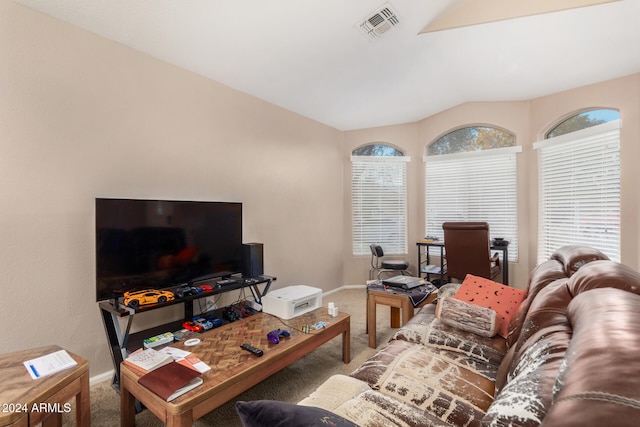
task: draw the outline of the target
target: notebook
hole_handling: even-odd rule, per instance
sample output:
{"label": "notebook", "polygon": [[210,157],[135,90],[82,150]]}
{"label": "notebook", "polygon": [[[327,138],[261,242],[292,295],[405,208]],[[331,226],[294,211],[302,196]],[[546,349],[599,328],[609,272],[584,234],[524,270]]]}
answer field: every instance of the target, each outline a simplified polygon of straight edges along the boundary
{"label": "notebook", "polygon": [[405,289],[412,289],[418,287],[427,283],[424,279],[417,277],[406,276],[402,275],[398,275],[387,279],[383,279],[382,284],[386,286],[395,287]]}
{"label": "notebook", "polygon": [[202,379],[198,378],[201,374],[197,371],[177,363],[178,362],[172,362],[148,373],[139,378],[138,383],[148,388],[166,401],[170,401],[203,383]]}

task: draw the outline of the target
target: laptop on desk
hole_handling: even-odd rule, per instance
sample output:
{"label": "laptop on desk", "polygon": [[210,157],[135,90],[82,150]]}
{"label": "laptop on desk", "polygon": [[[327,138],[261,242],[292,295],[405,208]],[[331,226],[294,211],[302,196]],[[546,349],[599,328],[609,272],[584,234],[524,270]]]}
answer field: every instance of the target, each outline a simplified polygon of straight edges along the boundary
{"label": "laptop on desk", "polygon": [[382,284],[386,286],[395,287],[403,289],[412,289],[418,287],[427,283],[426,280],[418,277],[415,277],[400,275],[385,279],[382,280]]}

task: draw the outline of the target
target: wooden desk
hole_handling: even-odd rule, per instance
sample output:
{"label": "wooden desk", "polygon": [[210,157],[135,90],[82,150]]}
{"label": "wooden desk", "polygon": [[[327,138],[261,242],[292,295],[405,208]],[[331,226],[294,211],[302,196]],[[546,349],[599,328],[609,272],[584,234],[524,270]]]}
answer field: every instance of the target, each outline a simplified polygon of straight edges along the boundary
{"label": "wooden desk", "polygon": [[[182,427],[191,426],[194,421],[299,359],[321,345],[342,334],[343,353],[342,358],[345,364],[350,362],[350,315],[341,312],[336,318],[329,317],[325,307],[313,311],[288,320],[282,320],[272,315],[260,313],[203,333],[198,336],[203,342],[193,347],[185,347],[183,343],[174,343],[170,346],[190,351],[213,369],[202,375],[203,384],[170,402],[165,401],[145,387],[138,384],[139,373],[131,369],[125,364],[121,364],[121,427],[135,426],[135,400],[137,399],[168,427]],[[291,337],[282,338],[279,344],[270,343],[267,339],[267,333],[276,329],[286,329],[290,331]],[[302,325],[314,324],[320,321],[328,322],[326,327],[308,334],[301,332]],[[264,351],[264,356],[258,357],[240,348],[241,343],[248,343]]]}
{"label": "wooden desk", "polygon": [[61,350],[60,346],[49,346],[8,354],[0,355],[0,375],[2,382],[0,391],[0,426],[34,426],[41,423],[43,427],[62,425],[62,414],[71,410],[70,400],[75,397],[76,409],[76,426],[90,426],[89,362],[70,352],[71,357],[79,364],[74,367],[33,381],[22,362]]}
{"label": "wooden desk", "polygon": [[[390,315],[391,319],[390,323],[392,328],[398,328],[408,322],[414,315],[414,306],[410,299],[406,294],[398,293],[394,293],[390,291],[367,289],[367,324],[366,329],[369,336],[369,347],[376,349],[376,308],[377,304],[387,305],[391,307],[391,311]],[[437,290],[429,294],[427,298],[420,303],[418,307],[431,303],[437,298]],[[402,314],[402,322],[400,322],[400,311]]]}

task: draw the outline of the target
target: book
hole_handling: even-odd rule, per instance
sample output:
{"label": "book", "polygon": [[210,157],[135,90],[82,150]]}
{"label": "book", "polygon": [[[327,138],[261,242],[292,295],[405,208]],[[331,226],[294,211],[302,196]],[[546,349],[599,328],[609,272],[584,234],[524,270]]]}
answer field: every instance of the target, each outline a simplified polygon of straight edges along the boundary
{"label": "book", "polygon": [[172,362],[162,366],[151,371],[139,378],[138,383],[144,386],[165,400],[170,401],[202,384],[204,382],[200,377],[200,372],[182,365],[176,362]]}
{"label": "book", "polygon": [[59,372],[77,365],[77,363],[69,354],[65,349],[39,357],[23,362],[23,363],[30,375],[34,380]]}
{"label": "book", "polygon": [[195,370],[201,373],[206,372],[211,369],[207,364],[201,361],[198,357],[194,355],[190,352],[180,349],[172,347],[166,347],[158,351],[170,354],[175,361],[187,367]]}
{"label": "book", "polygon": [[425,273],[436,274],[440,274],[444,273],[444,271],[440,266],[434,265],[428,265],[424,267],[423,267],[422,271]]}
{"label": "book", "polygon": [[174,336],[170,331],[162,334],[153,337],[147,338],[143,340],[143,345],[145,349],[158,347],[168,343],[172,343],[174,340]]}
{"label": "book", "polygon": [[184,358],[176,360],[176,362],[196,371],[203,373],[211,370],[211,367],[202,361],[196,356],[191,353]]}
{"label": "book", "polygon": [[141,370],[145,372],[149,372],[167,364],[173,362],[173,358],[170,354],[150,348],[142,351],[136,351],[124,360],[124,363],[128,365]]}
{"label": "book", "polygon": [[170,395],[165,401],[169,402],[191,390],[199,386],[199,385],[203,384],[203,379],[198,377],[192,380],[184,386],[180,388]]}

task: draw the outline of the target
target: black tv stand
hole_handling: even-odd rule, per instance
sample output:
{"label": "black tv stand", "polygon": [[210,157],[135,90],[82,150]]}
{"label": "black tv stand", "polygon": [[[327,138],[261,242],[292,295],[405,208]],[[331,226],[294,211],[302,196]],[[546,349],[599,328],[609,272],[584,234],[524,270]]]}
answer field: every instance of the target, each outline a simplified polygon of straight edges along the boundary
{"label": "black tv stand", "polygon": [[[98,303],[100,309],[114,367],[114,376],[112,385],[119,393],[120,385],[120,365],[130,352],[142,347],[142,340],[166,332],[173,332],[181,329],[184,320],[189,320],[194,317],[193,302],[196,300],[242,288],[249,288],[256,302],[261,304],[261,298],[268,293],[271,284],[277,278],[269,276],[261,276],[248,281],[239,277],[230,284],[222,286],[213,286],[212,291],[199,293],[160,304],[154,304],[135,308],[127,307],[120,303],[119,298],[114,295],[113,299],[105,300]],[[130,334],[131,326],[136,314],[167,307],[176,304],[184,304],[184,319],[167,323],[145,330]],[[120,325],[118,318],[128,317],[124,330]],[[263,291],[259,290],[258,285],[264,285]]]}

